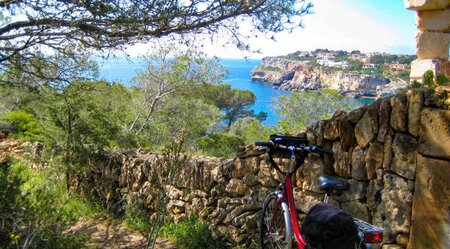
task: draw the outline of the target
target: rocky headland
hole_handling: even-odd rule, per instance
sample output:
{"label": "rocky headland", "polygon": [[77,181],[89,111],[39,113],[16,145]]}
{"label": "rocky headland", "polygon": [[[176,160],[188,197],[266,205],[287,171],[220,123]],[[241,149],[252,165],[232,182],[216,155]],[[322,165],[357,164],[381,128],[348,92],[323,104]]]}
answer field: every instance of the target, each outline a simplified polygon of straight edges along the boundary
{"label": "rocky headland", "polygon": [[396,80],[392,80],[388,78],[375,75],[356,73],[358,72],[346,72],[335,68],[331,69],[320,66],[312,66],[305,61],[297,61],[279,57],[266,57],[262,59],[262,65],[255,68],[251,71],[251,76],[253,80],[267,82],[273,84],[273,87],[278,88],[283,90],[300,91],[320,90],[322,88],[329,88],[338,90],[343,96],[360,97],[386,97],[396,94],[399,90],[408,87],[406,81]]}

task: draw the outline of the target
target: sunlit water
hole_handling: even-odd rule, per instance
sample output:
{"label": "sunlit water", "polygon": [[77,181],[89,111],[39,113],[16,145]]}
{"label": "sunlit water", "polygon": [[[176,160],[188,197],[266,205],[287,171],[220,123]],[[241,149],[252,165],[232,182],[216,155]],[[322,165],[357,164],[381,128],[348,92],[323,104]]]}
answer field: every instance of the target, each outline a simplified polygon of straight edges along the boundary
{"label": "sunlit water", "polygon": [[[267,119],[263,122],[265,125],[272,126],[276,124],[278,119],[273,108],[274,99],[280,96],[290,94],[290,92],[272,88],[271,84],[255,81],[253,81],[250,76],[250,72],[255,66],[260,64],[260,60],[228,59],[221,59],[220,62],[229,72],[228,76],[223,79],[224,82],[231,85],[234,89],[243,89],[252,91],[256,97],[256,101],[252,108],[257,114],[262,111],[267,113]],[[109,81],[118,81],[126,85],[132,85],[132,78],[139,72],[145,69],[145,64],[143,58],[134,58],[130,59],[120,58],[116,58],[105,61],[99,61],[100,67],[100,76]],[[370,99],[354,99],[348,98],[349,104],[358,104],[362,105],[374,102]]]}

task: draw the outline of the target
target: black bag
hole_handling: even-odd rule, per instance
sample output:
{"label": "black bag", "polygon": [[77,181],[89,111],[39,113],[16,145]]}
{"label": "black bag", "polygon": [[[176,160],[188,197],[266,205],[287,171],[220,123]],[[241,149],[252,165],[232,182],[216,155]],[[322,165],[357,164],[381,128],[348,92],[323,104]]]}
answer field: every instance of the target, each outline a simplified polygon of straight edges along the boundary
{"label": "black bag", "polygon": [[322,249],[354,249],[358,240],[357,227],[351,215],[341,209],[326,203],[320,203],[313,206],[309,211],[301,227],[301,231],[307,241],[309,248]]}

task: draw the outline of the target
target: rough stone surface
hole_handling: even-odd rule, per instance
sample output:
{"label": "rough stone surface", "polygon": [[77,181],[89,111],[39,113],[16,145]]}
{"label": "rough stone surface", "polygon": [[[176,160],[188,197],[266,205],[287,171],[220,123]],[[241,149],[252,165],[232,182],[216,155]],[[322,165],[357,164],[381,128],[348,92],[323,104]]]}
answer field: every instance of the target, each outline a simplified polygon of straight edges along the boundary
{"label": "rough stone surface", "polygon": [[342,150],[342,147],[340,142],[335,142],[334,141],[332,150],[334,155],[336,159],[333,165],[333,168],[336,174],[339,176],[347,178],[351,178],[352,169],[351,166],[351,159],[352,151],[346,152]]}
{"label": "rough stone surface", "polygon": [[383,161],[383,146],[381,143],[375,142],[371,142],[368,151],[367,155],[365,159],[366,163],[366,167],[367,175],[368,179],[374,179],[377,177],[376,172],[378,169],[382,169]]}
{"label": "rough stone surface", "polygon": [[391,113],[391,109],[390,98],[387,98],[382,100],[380,104],[379,119],[379,130],[377,140],[382,143],[385,141],[385,137],[388,131],[389,127],[389,122]]}
{"label": "rough stone surface", "polygon": [[365,160],[366,156],[363,149],[362,149],[358,146],[357,146],[353,149],[352,154],[351,160],[352,170],[352,178],[356,180],[362,180],[360,181],[368,180],[366,167],[365,164]]}
{"label": "rough stone surface", "polygon": [[348,113],[347,117],[350,122],[354,124],[358,123],[358,122],[364,114],[365,112],[365,108],[359,108],[357,109],[352,111]]}
{"label": "rough stone surface", "polygon": [[424,31],[450,32],[450,9],[446,9],[444,10],[422,11],[417,11],[417,26],[419,30]]}
{"label": "rough stone surface", "polygon": [[408,116],[407,101],[406,97],[403,93],[398,95],[391,98],[391,102],[392,110],[390,120],[390,126],[396,131],[404,132],[407,131],[408,126],[407,125]]}
{"label": "rough stone surface", "polygon": [[408,179],[413,180],[415,176],[416,167],[417,145],[417,141],[414,137],[400,133],[396,133],[392,146],[393,152],[393,157],[391,165],[390,170]]}
{"label": "rough stone surface", "polygon": [[413,199],[412,224],[411,234],[408,249],[442,248],[450,248],[450,217],[449,213],[450,193],[450,162],[448,161],[424,157],[419,155],[418,157],[417,174],[415,185],[415,190]]}
{"label": "rough stone surface", "polygon": [[228,183],[226,187],[226,191],[233,196],[241,196],[245,194],[246,190],[246,189],[245,185],[242,180],[236,179],[231,179],[229,183]]}
{"label": "rough stone surface", "polygon": [[421,112],[421,129],[419,141],[419,147],[418,149],[421,154],[428,156],[447,159],[450,159],[450,110],[441,110],[426,108]]}
{"label": "rough stone surface", "polygon": [[349,184],[349,190],[343,192],[341,195],[333,196],[333,200],[334,199],[341,202],[353,201],[365,199],[367,188],[369,183],[365,181],[357,181],[353,179],[351,179],[347,181]]}
{"label": "rough stone surface", "polygon": [[363,148],[367,147],[369,143],[374,137],[375,136],[373,132],[371,118],[370,120],[370,115],[366,112],[356,125],[355,130],[355,135],[358,146],[362,147]]}
{"label": "rough stone surface", "polygon": [[424,96],[422,91],[409,91],[408,94],[408,129],[409,133],[416,137],[420,136],[419,135],[420,129],[420,113],[422,110],[424,106]]}
{"label": "rough stone surface", "polygon": [[387,135],[385,141],[384,145],[383,164],[383,169],[386,171],[390,171],[390,165],[393,157],[393,153],[392,148],[393,138],[391,135]]}
{"label": "rough stone surface", "polygon": [[325,125],[323,133],[324,138],[331,141],[334,141],[338,139],[340,135],[339,130],[339,121],[335,119],[333,120],[331,120]]}
{"label": "rough stone surface", "polygon": [[446,33],[426,31],[418,32],[416,36],[416,53],[419,59],[435,59],[448,60],[449,56],[449,52],[450,34]]}
{"label": "rough stone surface", "polygon": [[409,9],[420,10],[435,10],[444,9],[449,6],[450,6],[450,3],[446,0],[405,0],[404,3],[405,7]]}
{"label": "rough stone surface", "polygon": [[339,132],[341,140],[342,149],[347,152],[351,147],[355,144],[356,140],[354,132],[354,128],[350,121],[349,122],[347,118],[342,118],[338,121],[339,131]]}

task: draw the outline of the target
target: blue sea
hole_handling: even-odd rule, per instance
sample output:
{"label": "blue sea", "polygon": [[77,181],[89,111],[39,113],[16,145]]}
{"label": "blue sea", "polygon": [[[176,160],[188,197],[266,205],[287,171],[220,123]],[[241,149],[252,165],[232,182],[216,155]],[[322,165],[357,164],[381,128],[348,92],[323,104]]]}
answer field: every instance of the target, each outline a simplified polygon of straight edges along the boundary
{"label": "blue sea", "polygon": [[[263,123],[266,125],[271,126],[276,125],[278,119],[274,110],[272,107],[274,103],[273,100],[277,97],[290,94],[290,92],[272,88],[270,84],[254,81],[250,78],[250,72],[255,66],[260,64],[261,60],[229,59],[221,59],[220,62],[224,67],[228,69],[229,74],[223,79],[224,83],[230,84],[233,88],[238,89],[250,90],[256,95],[256,101],[252,108],[257,114],[262,111],[267,113],[267,118]],[[132,79],[136,74],[145,69],[145,61],[141,58],[133,58],[129,59],[123,58],[113,58],[115,59],[99,60],[100,72],[100,76],[109,81],[120,82],[126,85],[132,85]],[[349,99],[350,102],[365,104],[372,102],[371,100],[365,99]]]}

